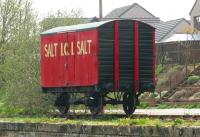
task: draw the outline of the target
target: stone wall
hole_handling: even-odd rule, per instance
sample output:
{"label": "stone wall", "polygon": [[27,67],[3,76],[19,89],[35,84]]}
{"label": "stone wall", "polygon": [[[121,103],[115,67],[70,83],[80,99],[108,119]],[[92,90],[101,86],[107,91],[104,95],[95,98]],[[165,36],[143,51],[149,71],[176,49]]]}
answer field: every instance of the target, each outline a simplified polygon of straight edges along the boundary
{"label": "stone wall", "polygon": [[57,124],[51,124],[29,123],[7,123],[3,122],[5,123],[0,123],[0,137],[200,137],[200,127],[162,127],[156,126],[158,127],[147,126],[143,127],[139,126],[131,126],[129,127],[125,126],[93,126],[79,125]]}

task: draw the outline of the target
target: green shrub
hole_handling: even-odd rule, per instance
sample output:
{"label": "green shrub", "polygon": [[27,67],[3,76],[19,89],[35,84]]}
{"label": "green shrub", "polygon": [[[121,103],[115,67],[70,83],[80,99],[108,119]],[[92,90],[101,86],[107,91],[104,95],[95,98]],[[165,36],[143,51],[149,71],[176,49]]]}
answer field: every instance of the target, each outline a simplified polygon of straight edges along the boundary
{"label": "green shrub", "polygon": [[192,75],[194,76],[189,76],[186,81],[188,85],[189,83],[190,85],[195,83],[200,80],[200,77],[196,75]]}
{"label": "green shrub", "polygon": [[[9,116],[14,114],[27,115],[49,114],[49,112],[55,111],[54,103],[55,97],[49,94],[44,94],[41,92],[40,83],[40,37],[39,32],[46,29],[62,25],[63,24],[74,24],[81,23],[83,20],[71,20],[72,17],[78,18],[80,14],[78,11],[72,10],[72,15],[71,13],[61,12],[58,9],[58,13],[55,13],[55,16],[51,14],[39,24],[37,20],[37,16],[35,11],[32,7],[31,1],[27,0],[4,0],[0,2],[0,10],[1,8],[0,17],[4,14],[5,20],[11,21],[9,23],[5,23],[5,25],[2,32],[2,25],[0,26],[0,77],[0,90],[4,90],[6,94],[1,97],[1,92],[0,95],[0,103],[3,103],[0,107],[0,115],[7,115]],[[59,17],[65,19],[65,21],[57,21]],[[6,7],[11,7],[8,12]],[[0,25],[3,20],[0,19]],[[71,16],[69,21],[68,16]]]}
{"label": "green shrub", "polygon": [[175,64],[174,69],[179,71],[183,69],[183,66],[181,65],[176,65]]}
{"label": "green shrub", "polygon": [[183,68],[184,67],[180,65],[176,65],[174,66],[171,68],[170,68],[169,72],[173,73],[174,72],[181,71]]}
{"label": "green shrub", "polygon": [[159,109],[164,109],[169,108],[169,105],[165,104],[158,104],[156,108]]}
{"label": "green shrub", "polygon": [[156,92],[152,92],[154,93],[151,93],[149,97],[153,99],[157,97],[158,95],[158,93]]}
{"label": "green shrub", "polygon": [[164,68],[161,64],[160,64],[156,66],[156,76],[157,76],[161,73],[163,72]]}
{"label": "green shrub", "polygon": [[184,121],[181,119],[178,118],[174,120],[174,124],[173,125],[175,126],[183,124]]}
{"label": "green shrub", "polygon": [[144,102],[141,102],[139,106],[136,108],[145,109],[149,108],[149,107],[148,103]]}

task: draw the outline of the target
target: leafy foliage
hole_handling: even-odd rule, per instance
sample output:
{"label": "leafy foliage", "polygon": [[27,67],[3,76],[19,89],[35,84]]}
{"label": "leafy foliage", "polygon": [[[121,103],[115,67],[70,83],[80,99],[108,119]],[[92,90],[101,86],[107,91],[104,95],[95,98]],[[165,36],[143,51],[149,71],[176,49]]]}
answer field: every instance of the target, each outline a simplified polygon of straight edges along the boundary
{"label": "leafy foliage", "polygon": [[148,109],[149,108],[149,104],[145,102],[141,102],[139,106],[137,106],[137,108],[142,109]]}
{"label": "leafy foliage", "polygon": [[160,64],[156,66],[156,76],[157,76],[161,73],[163,72],[164,68],[164,66]]}
{"label": "leafy foliage", "polygon": [[[78,18],[81,13],[78,11],[73,11],[69,14],[60,11],[56,14],[51,14],[51,20],[46,19],[40,24],[38,25],[37,16],[32,8],[32,3],[28,0],[4,0],[0,2],[0,92],[2,92],[0,100],[0,114],[11,116],[9,115],[30,114],[28,115],[42,114],[46,114],[50,111],[54,110],[53,103],[54,105],[54,96],[47,94],[42,94],[40,86],[40,47],[39,49],[40,41],[39,33],[44,29],[48,29],[50,27],[59,26],[63,24],[68,25],[67,22],[70,24],[76,24],[81,22],[73,20],[68,21],[68,16]],[[64,18],[64,21],[60,21],[61,18]]]}
{"label": "leafy foliage", "polygon": [[170,73],[172,73],[180,71],[184,68],[183,67],[182,65],[175,64],[177,65],[175,65],[171,68],[169,70]]}
{"label": "leafy foliage", "polygon": [[9,22],[3,25],[3,30],[6,30],[1,32],[2,39],[1,44],[2,42],[2,48],[4,55],[4,59],[0,67],[1,73],[1,77],[4,79],[3,88],[6,93],[3,102],[3,104],[7,106],[4,110],[6,112],[22,113],[31,114],[39,112],[46,112],[49,108],[47,107],[52,105],[46,102],[47,98],[41,95],[39,83],[40,79],[40,62],[39,37],[38,28],[36,18],[36,16],[31,8],[31,3],[27,0],[6,0],[1,4],[4,8],[1,7],[3,15],[1,16],[8,17],[3,20],[9,20]]}
{"label": "leafy foliage", "polygon": [[183,122],[183,119],[178,118],[174,120],[174,124],[173,125],[175,126],[183,124],[184,120]]}
{"label": "leafy foliage", "polygon": [[190,75],[186,81],[187,83],[191,85],[195,83],[200,80],[200,77],[196,75],[192,75],[191,77]]}
{"label": "leafy foliage", "polygon": [[72,9],[70,13],[69,13],[65,10],[63,11],[59,10],[55,13],[49,13],[49,14],[44,20],[40,22],[41,30],[42,31],[43,31],[56,27],[61,26],[65,26],[78,24],[86,22],[86,20],[82,19],[81,20],[82,11],[79,9]]}

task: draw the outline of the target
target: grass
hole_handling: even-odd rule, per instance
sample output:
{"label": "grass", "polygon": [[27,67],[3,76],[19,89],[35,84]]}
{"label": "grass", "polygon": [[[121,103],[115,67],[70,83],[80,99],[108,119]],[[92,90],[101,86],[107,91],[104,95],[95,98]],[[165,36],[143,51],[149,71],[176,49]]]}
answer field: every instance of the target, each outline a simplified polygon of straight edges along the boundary
{"label": "grass", "polygon": [[0,114],[3,113],[4,109],[3,104],[3,99],[5,92],[1,90],[0,91]]}
{"label": "grass", "polygon": [[149,104],[145,102],[141,102],[139,106],[137,106],[137,109],[146,109],[150,108]]}
{"label": "grass", "polygon": [[71,119],[57,118],[39,117],[20,117],[4,118],[0,118],[0,122],[11,122],[30,123],[41,123],[60,124],[66,124],[85,125],[102,125],[121,126],[154,126],[158,127],[177,126],[200,126],[200,121],[185,120],[177,118],[178,119],[172,120],[164,120],[149,118],[128,118],[130,117],[124,118],[119,118],[108,116],[103,116],[103,117],[95,119],[91,119],[91,118],[73,120]]}
{"label": "grass", "polygon": [[[19,111],[22,111],[15,108],[9,108],[4,106],[2,102],[3,98],[1,98],[3,93],[0,92],[0,122],[10,122],[31,123],[39,123],[66,124],[87,125],[102,125],[123,126],[157,126],[155,127],[164,126],[200,126],[200,121],[188,121],[180,119],[170,120],[164,120],[148,118],[131,118],[129,117],[119,118],[112,116],[108,116],[98,117],[95,119],[89,118],[72,120],[74,119],[57,118],[49,117],[44,115],[30,116],[21,115]],[[180,105],[159,104],[159,105],[155,107],[161,109],[172,108],[200,108],[200,105],[196,103],[193,104],[180,106]],[[145,109],[150,108],[148,104],[142,102],[138,108],[140,108]],[[114,109],[118,108],[122,109],[121,105],[114,106],[109,106],[105,107],[109,109]]]}
{"label": "grass", "polygon": [[199,103],[185,104],[181,105],[173,104],[166,104],[162,103],[164,104],[159,104],[155,107],[158,109],[163,109],[176,108],[180,108],[191,109],[200,108],[200,104]]}
{"label": "grass", "polygon": [[148,103],[144,102],[141,102],[139,106],[137,106],[137,109],[148,109],[152,108],[159,109],[163,109],[178,108],[192,109],[196,109],[200,108],[200,104],[198,103],[182,104],[184,105],[178,104],[167,104],[163,103],[159,104],[155,104],[155,107],[151,107]]}

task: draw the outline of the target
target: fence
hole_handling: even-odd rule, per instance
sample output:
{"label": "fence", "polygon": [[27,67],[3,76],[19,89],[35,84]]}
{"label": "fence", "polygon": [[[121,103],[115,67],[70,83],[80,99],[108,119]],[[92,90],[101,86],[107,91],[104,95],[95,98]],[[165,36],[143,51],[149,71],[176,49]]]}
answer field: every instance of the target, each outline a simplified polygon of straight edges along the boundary
{"label": "fence", "polygon": [[182,64],[195,63],[200,62],[200,41],[184,41],[182,42],[173,42],[161,43],[157,43],[156,50],[156,57],[157,55],[156,62],[158,64]]}
{"label": "fence", "polygon": [[161,64],[165,66],[168,66],[168,68],[172,67],[176,64],[178,64],[184,66],[181,70],[175,73],[169,73],[169,74],[165,76],[165,82],[164,84],[160,83],[162,82],[159,78],[158,81],[158,85],[156,91],[158,91],[159,92],[164,90],[169,91],[173,89],[183,81],[188,75],[191,72],[196,68],[196,64],[200,62],[200,41],[185,41],[183,42],[175,42],[161,43],[157,43],[156,50],[156,65]]}

